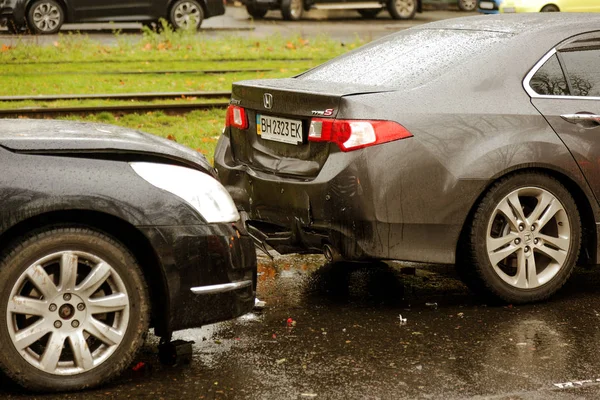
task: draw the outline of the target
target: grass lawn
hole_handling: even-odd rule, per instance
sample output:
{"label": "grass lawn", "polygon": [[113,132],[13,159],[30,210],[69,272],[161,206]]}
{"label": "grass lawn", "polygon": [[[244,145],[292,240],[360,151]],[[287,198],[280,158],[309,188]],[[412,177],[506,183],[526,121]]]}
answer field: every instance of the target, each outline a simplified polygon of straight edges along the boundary
{"label": "grass lawn", "polygon": [[[41,46],[24,40],[11,47],[0,43],[0,96],[70,94],[103,94],[149,92],[229,91],[233,82],[250,79],[290,77],[361,45],[360,41],[341,43],[326,37],[307,40],[299,36],[291,37],[274,36],[264,40],[234,37],[219,39],[206,39],[200,34],[185,31],[173,32],[167,28],[161,34],[145,29],[141,41],[134,42],[116,32],[116,45],[101,44],[85,35],[75,34],[62,35],[53,45]],[[218,137],[222,131],[225,109],[213,109],[175,116],[157,112],[119,116],[106,113],[67,117],[62,119],[109,123],[132,128],[173,139],[203,153],[211,160]],[[66,100],[47,102],[37,101],[0,102],[0,108],[91,106],[133,104],[133,101],[87,100]],[[187,98],[179,100],[152,100],[148,103],[162,103],[200,101]],[[241,69],[249,71],[228,73],[205,73],[200,71]],[[182,71],[182,73],[163,73],[163,71]]]}

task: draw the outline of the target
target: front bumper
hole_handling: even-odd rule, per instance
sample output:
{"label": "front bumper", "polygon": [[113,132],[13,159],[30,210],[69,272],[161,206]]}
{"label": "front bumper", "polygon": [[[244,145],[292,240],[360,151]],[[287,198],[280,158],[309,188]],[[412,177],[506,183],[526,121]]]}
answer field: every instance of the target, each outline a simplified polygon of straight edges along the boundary
{"label": "front bumper", "polygon": [[157,334],[164,336],[174,331],[203,325],[234,318],[251,311],[254,305],[256,285],[256,256],[254,244],[243,228],[224,223],[186,226],[141,228],[152,244],[162,265],[167,296],[163,298],[152,297],[153,308],[165,314],[155,316]]}

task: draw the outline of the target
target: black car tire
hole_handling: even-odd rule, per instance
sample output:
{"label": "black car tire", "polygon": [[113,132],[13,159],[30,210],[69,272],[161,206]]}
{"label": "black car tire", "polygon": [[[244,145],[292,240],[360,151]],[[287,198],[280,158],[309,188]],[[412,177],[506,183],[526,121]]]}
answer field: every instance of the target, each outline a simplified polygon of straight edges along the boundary
{"label": "black car tire", "polygon": [[169,22],[173,28],[177,30],[182,29],[188,29],[189,18],[191,16],[197,20],[196,30],[199,30],[204,18],[204,11],[201,5],[195,0],[177,0],[172,4],[169,14]]}
{"label": "black car tire", "polygon": [[402,20],[413,19],[416,14],[418,6],[418,0],[389,0],[387,4],[387,8],[392,18],[398,20]]}
{"label": "black car tire", "polygon": [[[556,292],[566,283],[572,272],[579,254],[581,238],[581,223],[577,207],[568,190],[552,176],[538,172],[528,172],[517,174],[501,179],[492,186],[479,204],[474,214],[470,228],[463,236],[457,266],[460,275],[468,286],[474,291],[513,304],[533,302],[546,299]],[[516,267],[508,265],[507,258],[497,262],[497,267],[493,266],[488,253],[488,240],[509,239],[505,245],[492,252],[506,254],[521,254],[524,260],[524,272],[526,276],[530,265],[534,260],[536,267],[536,281],[540,286],[528,288],[521,288],[506,282],[496,270]],[[523,239],[510,239],[522,234],[513,231],[506,219],[503,227],[495,224],[503,219],[503,213],[497,213],[503,202],[517,192],[523,215],[536,221],[529,226],[529,221],[519,225],[518,230],[522,230]],[[558,231],[562,229],[568,230],[568,235],[558,234],[557,238],[568,241],[568,248],[561,256],[565,261],[556,268],[550,264],[544,265],[538,276],[540,258],[544,261],[546,252],[557,251],[550,239],[555,237],[552,230]],[[553,207],[562,207],[539,228],[534,225],[551,211],[550,206],[544,208],[545,202],[534,202],[532,193],[538,193],[552,200]],[[539,204],[542,211],[539,218],[532,217],[535,205]],[[544,282],[537,281],[546,271],[555,272]],[[492,231],[497,229],[504,232],[501,236],[492,235]],[[503,209],[514,212],[515,208],[509,205]],[[522,250],[511,250],[521,245]],[[551,245],[546,249],[546,243]],[[493,221],[494,214],[498,215]],[[529,275],[526,280],[530,281]],[[531,231],[531,235],[526,234]]]}
{"label": "black car tire", "polygon": [[[99,385],[115,377],[132,362],[146,335],[149,323],[149,299],[147,286],[140,268],[131,253],[120,243],[101,232],[81,227],[49,227],[35,232],[16,241],[3,252],[0,267],[0,306],[3,322],[0,326],[0,368],[17,383],[30,390],[41,391],[63,391],[78,390]],[[23,350],[16,350],[17,335],[28,327],[26,318],[37,318],[47,334],[32,344],[25,344]],[[48,344],[56,336],[63,344],[58,360],[51,372],[41,369]],[[35,302],[43,299],[42,316],[24,315],[15,310],[19,302],[13,300],[14,296],[22,296]],[[104,296],[118,296],[121,303],[109,305],[119,311],[108,311],[93,304],[93,300],[109,300]],[[107,331],[103,330],[106,325],[111,326],[118,334],[119,341],[110,345],[98,338],[104,334],[104,340],[113,340]],[[38,279],[46,284],[46,290],[38,289],[31,276],[41,276],[45,279]],[[67,367],[83,370],[66,372]],[[53,298],[45,298],[45,293],[52,293]],[[47,284],[48,276],[55,285]],[[39,274],[38,266],[46,273]],[[71,320],[65,319],[64,311]],[[92,334],[93,328],[100,333]]]}
{"label": "black car tire", "polygon": [[301,19],[303,13],[304,7],[303,0],[282,0],[281,5],[281,10],[282,16],[284,20],[289,20],[296,21]]}
{"label": "black car tire", "polygon": [[260,19],[264,18],[264,17],[268,11],[268,9],[263,7],[256,6],[255,4],[250,3],[246,5],[246,9],[248,13],[252,18],[256,19]]}
{"label": "black car tire", "polygon": [[457,3],[458,8],[462,11],[467,11],[465,12],[474,11],[477,7],[477,1],[475,0],[458,0]]}
{"label": "black car tire", "polygon": [[551,4],[544,6],[541,10],[541,12],[560,12],[558,6]]}
{"label": "black car tire", "polygon": [[357,11],[363,18],[368,19],[372,19],[376,17],[381,11],[383,9],[358,9]]}
{"label": "black car tire", "polygon": [[60,4],[53,0],[39,0],[32,3],[27,12],[27,25],[30,31],[35,34],[53,34],[59,31],[65,19],[65,12]]}

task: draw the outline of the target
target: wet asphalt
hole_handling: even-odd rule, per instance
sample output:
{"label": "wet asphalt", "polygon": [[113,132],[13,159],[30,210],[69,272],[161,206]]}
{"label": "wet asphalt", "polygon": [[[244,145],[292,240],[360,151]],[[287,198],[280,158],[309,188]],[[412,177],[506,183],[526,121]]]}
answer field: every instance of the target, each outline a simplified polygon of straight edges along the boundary
{"label": "wet asphalt", "polygon": [[258,294],[268,307],[235,320],[176,333],[175,338],[195,341],[191,365],[161,366],[156,357],[158,339],[151,334],[134,365],[115,381],[96,390],[60,395],[40,396],[22,391],[4,378],[0,378],[0,398],[14,399],[49,398],[76,399],[121,398],[158,399],[547,399],[600,399],[600,299],[600,270],[578,269],[564,290],[547,302],[524,306],[489,304],[471,294],[457,279],[452,266],[424,266],[416,269],[409,264],[326,265],[320,256],[287,256],[274,259],[260,257]]}

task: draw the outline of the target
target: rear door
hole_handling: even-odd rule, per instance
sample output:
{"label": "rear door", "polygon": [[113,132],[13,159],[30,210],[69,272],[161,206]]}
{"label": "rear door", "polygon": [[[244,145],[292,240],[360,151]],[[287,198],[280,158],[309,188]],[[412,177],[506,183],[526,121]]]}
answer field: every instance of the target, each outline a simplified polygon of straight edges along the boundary
{"label": "rear door", "polygon": [[524,83],[526,88],[532,97],[532,103],[540,111],[574,156],[598,200],[600,197],[600,32],[595,32],[578,36],[561,46],[546,56],[542,66],[529,74]]}
{"label": "rear door", "polygon": [[76,22],[94,21],[104,21],[135,20],[139,19],[138,17],[148,16],[152,14],[152,0],[124,0],[120,1],[116,0],[70,0],[69,4],[72,9],[74,18]]}

